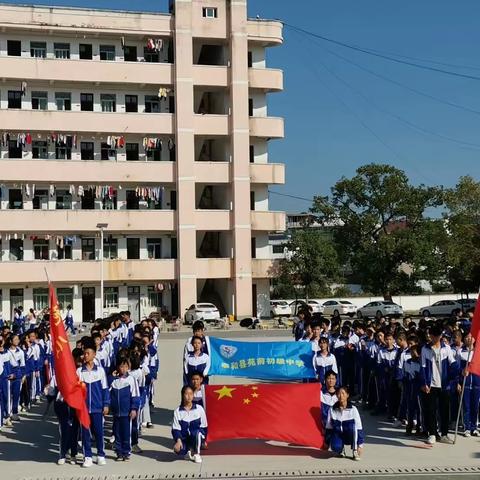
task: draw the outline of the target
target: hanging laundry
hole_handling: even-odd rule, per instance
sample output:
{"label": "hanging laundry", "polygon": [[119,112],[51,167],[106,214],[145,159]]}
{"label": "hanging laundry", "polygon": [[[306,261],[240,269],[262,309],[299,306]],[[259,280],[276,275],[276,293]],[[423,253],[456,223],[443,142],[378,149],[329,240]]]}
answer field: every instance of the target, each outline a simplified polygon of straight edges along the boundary
{"label": "hanging laundry", "polygon": [[120,40],[121,40],[121,47],[123,51],[125,48],[125,38],[123,35]]}
{"label": "hanging laundry", "polygon": [[32,138],[30,133],[27,133],[25,138],[26,144],[30,145],[32,142]]}
{"label": "hanging laundry", "polygon": [[52,196],[55,194],[55,187],[52,183],[49,187],[49,191],[51,197]]}
{"label": "hanging laundry", "polygon": [[168,141],[168,146],[169,150],[173,150],[175,147],[175,143],[173,139],[171,138],[169,138]]}
{"label": "hanging laundry", "polygon": [[84,187],[81,185],[78,186],[78,192],[77,190],[78,196],[83,197],[84,195]]}
{"label": "hanging laundry", "polygon": [[21,93],[22,91],[21,95],[24,96],[26,95],[27,83],[28,82],[22,81],[21,84]]}

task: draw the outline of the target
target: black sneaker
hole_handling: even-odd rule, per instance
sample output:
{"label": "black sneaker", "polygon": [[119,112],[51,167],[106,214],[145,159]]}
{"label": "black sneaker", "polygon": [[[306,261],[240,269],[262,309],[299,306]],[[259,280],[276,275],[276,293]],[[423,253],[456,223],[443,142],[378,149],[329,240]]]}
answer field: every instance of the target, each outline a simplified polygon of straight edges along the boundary
{"label": "black sneaker", "polygon": [[118,461],[116,462],[123,461],[123,457],[121,455],[117,455],[116,459],[114,460]]}

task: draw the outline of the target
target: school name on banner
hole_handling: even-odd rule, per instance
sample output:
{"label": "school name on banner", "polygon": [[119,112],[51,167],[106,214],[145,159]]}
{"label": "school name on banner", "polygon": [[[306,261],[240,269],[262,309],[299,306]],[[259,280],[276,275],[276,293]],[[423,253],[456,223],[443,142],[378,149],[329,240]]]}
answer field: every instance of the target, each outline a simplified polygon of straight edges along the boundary
{"label": "school name on banner", "polygon": [[214,337],[210,337],[211,361],[210,375],[217,375],[232,376],[262,379],[290,379],[314,378],[315,374],[312,363],[313,353],[309,342],[249,342],[233,341]]}

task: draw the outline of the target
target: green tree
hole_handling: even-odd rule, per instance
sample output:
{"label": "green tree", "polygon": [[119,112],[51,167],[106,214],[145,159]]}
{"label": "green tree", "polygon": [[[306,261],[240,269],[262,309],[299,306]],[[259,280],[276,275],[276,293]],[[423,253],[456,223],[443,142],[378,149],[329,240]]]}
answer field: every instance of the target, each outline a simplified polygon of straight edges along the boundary
{"label": "green tree", "polygon": [[469,176],[461,177],[456,187],[446,191],[445,200],[446,211],[444,215],[445,223],[445,239],[441,244],[446,257],[447,269],[447,277],[456,292],[469,293],[478,290],[480,283],[480,183]]}
{"label": "green tree", "polygon": [[390,165],[370,164],[358,168],[354,177],[341,179],[332,187],[330,197],[315,197],[312,211],[323,224],[337,225],[335,232],[335,239],[341,250],[344,262],[348,261],[364,289],[375,294],[382,294],[387,300],[395,293],[416,291],[416,281],[421,278],[429,279],[438,276],[439,266],[436,249],[435,232],[441,231],[441,224],[426,217],[426,209],[442,205],[442,189],[437,187],[413,186],[404,172]]}
{"label": "green tree", "polygon": [[338,277],[339,269],[339,264],[337,252],[332,240],[323,235],[318,229],[307,227],[293,231],[290,239],[286,246],[288,252],[285,259],[280,260],[277,283],[284,293],[291,292],[294,297],[296,291],[299,297],[302,293],[306,299],[330,293],[329,284]]}

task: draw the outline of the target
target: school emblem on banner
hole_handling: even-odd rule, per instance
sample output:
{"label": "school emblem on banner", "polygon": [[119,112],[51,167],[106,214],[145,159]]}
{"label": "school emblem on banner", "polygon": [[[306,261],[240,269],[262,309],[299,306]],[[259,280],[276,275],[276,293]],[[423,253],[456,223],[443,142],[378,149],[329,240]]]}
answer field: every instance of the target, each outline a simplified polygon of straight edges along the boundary
{"label": "school emblem on banner", "polygon": [[238,350],[238,348],[234,346],[228,345],[221,345],[220,348],[220,353],[222,357],[229,359],[233,357]]}

